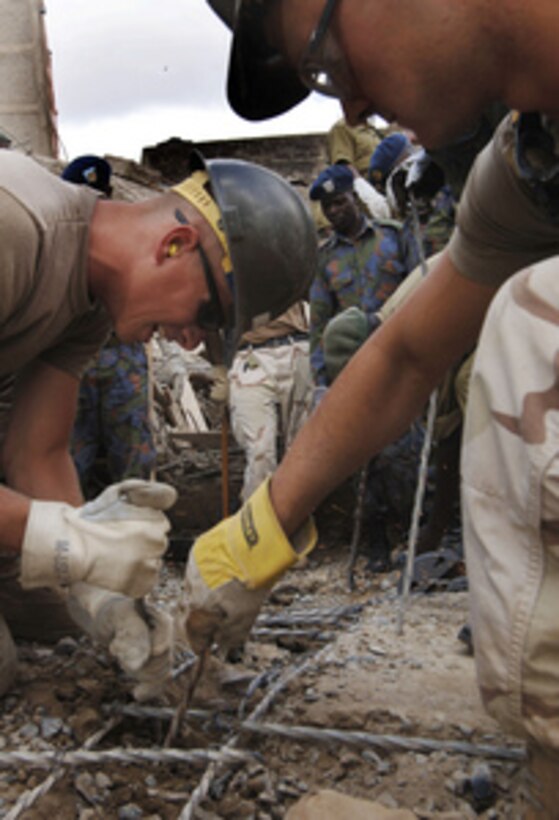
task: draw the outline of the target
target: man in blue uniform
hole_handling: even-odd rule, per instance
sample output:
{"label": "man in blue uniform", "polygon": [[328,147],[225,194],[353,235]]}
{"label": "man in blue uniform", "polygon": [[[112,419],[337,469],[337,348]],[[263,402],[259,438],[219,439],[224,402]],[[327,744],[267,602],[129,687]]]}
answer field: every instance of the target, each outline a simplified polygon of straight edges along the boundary
{"label": "man in blue uniform", "polygon": [[311,200],[320,202],[324,214],[333,227],[333,233],[321,247],[317,274],[311,286],[310,299],[311,312],[310,333],[311,367],[316,388],[324,388],[328,383],[325,365],[322,338],[327,323],[335,315],[346,308],[355,306],[361,308],[371,319],[385,301],[396,289],[417,262],[403,241],[398,222],[369,220],[363,214],[353,190],[353,174],[346,165],[334,165],[325,169],[315,180],[310,189]]}
{"label": "man in blue uniform", "polygon": [[[333,228],[333,233],[320,248],[318,270],[311,287],[310,297],[311,315],[310,335],[311,367],[315,388],[315,404],[319,402],[331,382],[324,350],[324,333],[332,317],[349,308],[358,308],[367,326],[367,336],[377,322],[376,314],[415,264],[413,243],[406,247],[399,222],[385,220],[381,221],[365,219],[353,189],[353,174],[347,166],[333,165],[321,172],[310,188],[310,199],[319,201],[323,211]],[[369,463],[366,499],[370,567],[374,573],[390,569],[391,546],[387,536],[388,519],[409,520],[423,435],[422,425],[418,421],[395,444]]]}

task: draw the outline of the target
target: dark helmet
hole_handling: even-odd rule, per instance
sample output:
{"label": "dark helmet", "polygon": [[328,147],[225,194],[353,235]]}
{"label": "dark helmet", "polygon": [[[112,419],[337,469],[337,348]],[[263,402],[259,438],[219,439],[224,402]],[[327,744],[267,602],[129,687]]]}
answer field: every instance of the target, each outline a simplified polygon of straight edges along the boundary
{"label": "dark helmet", "polygon": [[[210,192],[219,209],[221,225],[227,242],[233,275],[229,278],[234,297],[234,314],[231,318],[228,341],[229,355],[234,351],[242,334],[252,330],[278,316],[299,299],[307,297],[310,284],[316,272],[317,258],[317,239],[313,221],[303,200],[290,184],[277,174],[256,164],[240,160],[224,159],[206,160],[197,150],[190,155],[190,172],[205,171],[209,178]],[[174,188],[178,193],[188,179]]]}
{"label": "dark helmet", "polygon": [[255,121],[270,118],[283,113],[296,105],[308,96],[309,91],[300,80],[296,70],[291,67],[282,55],[267,44],[263,32],[264,15],[269,4],[264,0],[207,0],[212,9],[233,32],[233,40],[230,55],[227,89],[229,103],[235,112],[246,119]]}

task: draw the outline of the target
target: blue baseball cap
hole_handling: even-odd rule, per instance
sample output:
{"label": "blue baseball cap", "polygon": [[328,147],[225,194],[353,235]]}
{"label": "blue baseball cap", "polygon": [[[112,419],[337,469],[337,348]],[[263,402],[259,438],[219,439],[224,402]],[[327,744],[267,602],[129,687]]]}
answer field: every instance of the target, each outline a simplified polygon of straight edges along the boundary
{"label": "blue baseball cap", "polygon": [[62,178],[73,183],[86,185],[110,196],[111,188],[110,181],[112,170],[111,165],[104,159],[95,155],[83,155],[76,158],[68,164],[62,173]]}
{"label": "blue baseball cap", "polygon": [[309,194],[311,200],[321,200],[330,195],[346,193],[353,190],[354,176],[348,165],[339,164],[335,164],[322,171],[314,181],[310,187]]}
{"label": "blue baseball cap", "polygon": [[409,154],[413,151],[413,145],[407,136],[404,133],[396,132],[389,135],[382,140],[372,154],[369,165],[369,178],[385,180],[397,164]]}

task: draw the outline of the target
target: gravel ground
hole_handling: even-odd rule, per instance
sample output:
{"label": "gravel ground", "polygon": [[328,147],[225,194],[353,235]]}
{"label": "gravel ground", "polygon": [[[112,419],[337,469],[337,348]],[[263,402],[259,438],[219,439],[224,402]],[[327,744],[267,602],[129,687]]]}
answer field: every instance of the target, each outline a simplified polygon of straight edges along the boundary
{"label": "gravel ground", "polygon": [[[347,546],[318,550],[304,567],[290,572],[268,601],[242,657],[236,664],[209,658],[189,710],[173,743],[174,757],[163,746],[173,712],[187,686],[192,668],[175,679],[164,701],[138,707],[131,700],[129,685],[104,652],[85,639],[64,639],[55,646],[20,645],[21,668],[16,687],[0,704],[0,816],[10,818],[120,818],[281,818],[301,795],[322,787],[414,811],[419,818],[519,818],[515,803],[522,786],[519,743],[503,734],[481,708],[475,684],[473,660],[456,636],[467,617],[467,592],[413,594],[405,612],[403,635],[398,633],[398,573],[372,577],[358,561],[355,593],[346,591]],[[172,608],[177,598],[183,565],[168,563],[154,598]],[[191,750],[218,751],[226,747],[246,756],[214,763],[184,758]],[[185,650],[177,652],[176,666],[188,665],[192,656]],[[90,758],[68,758],[69,753],[90,748]]]}

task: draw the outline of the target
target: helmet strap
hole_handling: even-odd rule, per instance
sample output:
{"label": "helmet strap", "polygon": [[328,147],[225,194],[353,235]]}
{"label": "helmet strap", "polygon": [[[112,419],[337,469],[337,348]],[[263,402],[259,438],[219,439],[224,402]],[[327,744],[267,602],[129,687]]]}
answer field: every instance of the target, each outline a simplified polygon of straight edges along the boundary
{"label": "helmet strap", "polygon": [[225,275],[231,273],[232,267],[228,243],[222,224],[221,214],[216,202],[209,192],[210,182],[207,172],[202,170],[198,170],[178,184],[172,187],[173,191],[188,201],[206,220],[210,225],[217,237],[223,250],[222,267]]}

